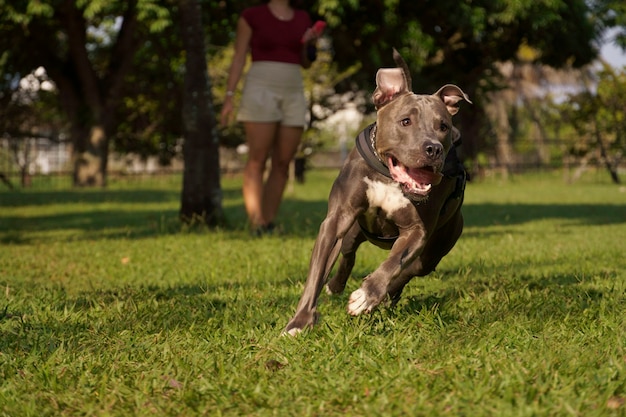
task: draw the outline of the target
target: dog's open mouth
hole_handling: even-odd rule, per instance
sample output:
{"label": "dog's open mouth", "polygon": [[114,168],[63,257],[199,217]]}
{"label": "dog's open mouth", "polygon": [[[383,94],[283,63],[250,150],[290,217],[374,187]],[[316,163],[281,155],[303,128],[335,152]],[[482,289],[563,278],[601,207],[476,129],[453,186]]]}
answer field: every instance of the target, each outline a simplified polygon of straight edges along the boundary
{"label": "dog's open mouth", "polygon": [[444,176],[433,166],[427,166],[411,168],[407,167],[401,163],[393,156],[388,156],[388,167],[392,178],[402,186],[404,192],[421,196],[427,196],[433,185],[438,185]]}

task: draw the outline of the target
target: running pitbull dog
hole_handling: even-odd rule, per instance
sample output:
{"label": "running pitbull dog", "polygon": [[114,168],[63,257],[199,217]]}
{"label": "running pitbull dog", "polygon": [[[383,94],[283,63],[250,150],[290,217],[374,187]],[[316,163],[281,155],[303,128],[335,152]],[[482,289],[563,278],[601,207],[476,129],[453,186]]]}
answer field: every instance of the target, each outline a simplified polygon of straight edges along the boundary
{"label": "running pitbull dog", "polygon": [[373,101],[377,109],[377,121],[359,134],[355,148],[348,157],[332,187],[329,198],[327,215],[321,226],[312,254],[307,280],[295,314],[283,332],[293,335],[315,324],[318,319],[316,308],[319,295],[340,252],[343,256],[335,276],[328,282],[327,291],[332,294],[342,293],[354,265],[356,252],[360,244],[367,240],[390,251],[388,258],[364,280],[360,288],[350,294],[347,310],[352,316],[370,312],[388,298],[393,303],[397,302],[406,284],[415,276],[424,276],[433,271],[443,257],[451,250],[462,233],[463,219],[461,212],[465,182],[465,171],[456,154],[454,146],[460,137],[459,131],[452,125],[452,115],[457,114],[460,100],[471,101],[459,87],[449,84],[442,87],[433,95],[419,95],[411,92],[411,79],[407,65],[394,49],[394,58],[399,68],[379,69],[376,78],[377,87],[373,94]]}

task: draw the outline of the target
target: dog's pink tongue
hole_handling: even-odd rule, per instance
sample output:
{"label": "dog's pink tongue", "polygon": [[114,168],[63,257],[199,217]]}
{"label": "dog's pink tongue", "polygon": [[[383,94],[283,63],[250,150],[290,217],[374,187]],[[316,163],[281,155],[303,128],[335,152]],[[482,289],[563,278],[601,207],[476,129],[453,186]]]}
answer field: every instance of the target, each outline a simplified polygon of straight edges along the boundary
{"label": "dog's pink tongue", "polygon": [[417,168],[411,168],[407,170],[407,174],[415,181],[422,184],[427,184],[438,185],[441,181],[444,176],[440,173],[436,173],[430,170]]}
{"label": "dog's pink tongue", "polygon": [[433,185],[436,185],[440,183],[443,175],[439,173],[435,173],[431,170],[426,169],[414,168],[408,169],[401,164],[394,165],[394,160],[389,157],[389,170],[392,177],[395,181],[403,185],[404,188],[409,192],[421,195],[427,195],[430,191]]}

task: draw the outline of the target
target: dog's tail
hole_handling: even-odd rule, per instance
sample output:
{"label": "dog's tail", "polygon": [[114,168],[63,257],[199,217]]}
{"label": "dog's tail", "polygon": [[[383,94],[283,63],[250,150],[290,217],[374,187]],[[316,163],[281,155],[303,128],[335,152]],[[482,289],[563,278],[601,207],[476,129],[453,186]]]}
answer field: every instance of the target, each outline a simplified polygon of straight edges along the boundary
{"label": "dog's tail", "polygon": [[393,58],[397,66],[402,69],[407,86],[409,91],[413,91],[412,88],[412,80],[409,68],[405,61],[397,50],[393,47]]}

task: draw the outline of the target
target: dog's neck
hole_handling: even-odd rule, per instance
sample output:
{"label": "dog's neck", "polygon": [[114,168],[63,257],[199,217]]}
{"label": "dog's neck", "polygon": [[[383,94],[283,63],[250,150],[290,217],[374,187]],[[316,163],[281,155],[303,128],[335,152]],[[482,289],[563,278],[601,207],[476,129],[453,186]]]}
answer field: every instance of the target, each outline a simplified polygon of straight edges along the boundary
{"label": "dog's neck", "polygon": [[370,131],[370,140],[371,148],[374,154],[381,163],[386,166],[385,162],[381,156],[379,154],[377,150],[376,143],[377,126],[374,122]]}
{"label": "dog's neck", "polygon": [[377,130],[376,123],[372,123],[371,125],[367,126],[364,130],[360,132],[356,139],[356,146],[362,158],[367,162],[369,166],[387,177],[391,178],[391,175],[387,166],[376,150],[376,136]]}

